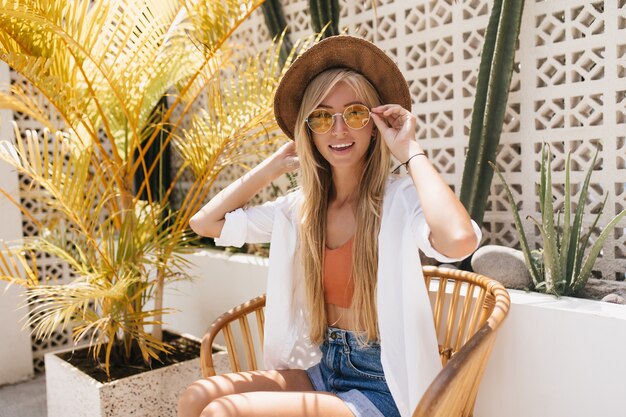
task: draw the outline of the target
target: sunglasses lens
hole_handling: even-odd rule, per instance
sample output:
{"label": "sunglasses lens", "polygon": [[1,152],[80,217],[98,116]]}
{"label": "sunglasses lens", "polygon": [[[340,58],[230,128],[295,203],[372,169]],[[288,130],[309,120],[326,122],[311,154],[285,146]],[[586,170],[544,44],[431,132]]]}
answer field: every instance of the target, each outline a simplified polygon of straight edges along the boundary
{"label": "sunglasses lens", "polygon": [[370,112],[368,108],[363,105],[358,104],[356,105],[352,105],[346,108],[343,113],[344,119],[346,123],[350,128],[355,129],[360,129],[364,127],[369,121],[370,117]]}
{"label": "sunglasses lens", "polygon": [[[346,125],[352,129],[361,129],[370,121],[370,110],[365,105],[357,104],[348,106],[344,111],[342,115]],[[327,133],[333,125],[334,121],[334,115],[326,109],[317,109],[310,114],[306,120],[306,122],[312,132],[320,134]]]}
{"label": "sunglasses lens", "polygon": [[311,113],[307,119],[307,123],[312,132],[319,133],[325,133],[330,130],[333,123],[333,116],[329,111],[325,110],[316,110]]}

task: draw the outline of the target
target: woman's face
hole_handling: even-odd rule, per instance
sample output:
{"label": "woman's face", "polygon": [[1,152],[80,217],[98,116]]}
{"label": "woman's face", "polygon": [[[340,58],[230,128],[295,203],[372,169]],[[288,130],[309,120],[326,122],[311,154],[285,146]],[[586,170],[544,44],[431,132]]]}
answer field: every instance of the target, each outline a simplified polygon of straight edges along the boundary
{"label": "woman's face", "polygon": [[[374,124],[371,118],[362,129],[353,129],[347,126],[341,115],[336,115],[332,126],[328,132],[322,134],[311,132],[315,146],[320,153],[330,164],[334,168],[357,166],[363,163],[372,137]],[[317,108],[327,110],[332,114],[343,113],[346,108],[354,104],[365,104],[357,96],[355,91],[347,84],[339,81],[330,91]]]}

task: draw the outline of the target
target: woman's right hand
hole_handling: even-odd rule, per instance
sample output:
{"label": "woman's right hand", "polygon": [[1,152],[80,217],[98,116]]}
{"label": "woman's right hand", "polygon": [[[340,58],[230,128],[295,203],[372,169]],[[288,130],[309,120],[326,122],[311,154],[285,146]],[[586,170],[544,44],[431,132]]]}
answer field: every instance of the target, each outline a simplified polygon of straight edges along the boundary
{"label": "woman's right hand", "polygon": [[190,218],[190,227],[199,235],[210,237],[220,237],[225,220],[225,214],[242,207],[261,190],[281,175],[299,169],[299,161],[296,151],[295,143],[291,141],[282,146],[270,156],[242,176],[239,180],[235,181],[215,195],[204,207]]}
{"label": "woman's right hand", "polygon": [[294,171],[298,169],[300,165],[298,156],[297,156],[295,143],[294,141],[290,141],[280,147],[272,156],[273,163],[278,167],[281,173],[289,173]]}

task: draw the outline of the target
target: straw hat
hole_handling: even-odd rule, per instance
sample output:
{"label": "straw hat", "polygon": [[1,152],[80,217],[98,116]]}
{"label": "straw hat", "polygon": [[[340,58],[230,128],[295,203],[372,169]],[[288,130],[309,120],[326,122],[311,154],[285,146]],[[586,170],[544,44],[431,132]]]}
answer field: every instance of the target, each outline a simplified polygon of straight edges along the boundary
{"label": "straw hat", "polygon": [[383,104],[399,104],[407,110],[411,111],[411,95],[406,81],[398,67],[385,53],[371,42],[361,39],[346,35],[339,35],[324,39],[313,46],[296,59],[284,75],[279,84],[274,99],[274,112],[278,125],[289,138],[294,139],[295,122],[305,90],[312,79],[325,70],[333,68],[346,68],[362,74],[374,86],[381,98]]}

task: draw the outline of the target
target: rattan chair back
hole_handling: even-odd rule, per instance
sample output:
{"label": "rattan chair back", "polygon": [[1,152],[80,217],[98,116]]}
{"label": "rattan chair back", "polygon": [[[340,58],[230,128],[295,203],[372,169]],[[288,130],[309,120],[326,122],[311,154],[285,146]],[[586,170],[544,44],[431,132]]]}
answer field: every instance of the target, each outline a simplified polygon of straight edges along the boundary
{"label": "rattan chair back", "polygon": [[[480,382],[495,339],[496,331],[507,315],[510,303],[508,294],[504,287],[496,281],[481,275],[464,271],[427,266],[423,270],[426,286],[429,292],[443,369],[427,389],[412,417],[471,417]],[[204,377],[215,375],[212,353],[212,346],[217,336],[222,333],[228,350],[231,370],[235,372],[258,369],[263,338],[265,294],[225,312],[212,323],[202,340],[201,361],[202,373]]]}

